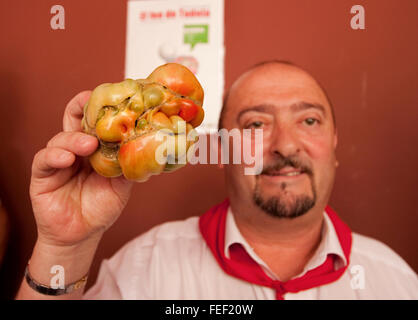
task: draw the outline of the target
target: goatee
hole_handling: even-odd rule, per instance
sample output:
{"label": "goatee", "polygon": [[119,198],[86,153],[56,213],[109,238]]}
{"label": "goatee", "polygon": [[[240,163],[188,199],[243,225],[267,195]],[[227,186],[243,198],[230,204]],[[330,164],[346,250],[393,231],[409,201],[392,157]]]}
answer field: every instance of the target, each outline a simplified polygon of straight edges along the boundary
{"label": "goatee", "polygon": [[[259,184],[259,175],[256,179],[256,184],[253,196],[254,203],[265,212],[274,217],[292,219],[303,215],[313,208],[316,202],[317,196],[313,181],[313,173],[311,169],[307,164],[302,162],[296,157],[290,157],[284,158],[284,157],[277,160],[275,164],[265,167],[261,173],[261,175],[265,174],[268,175],[272,174],[287,166],[299,169],[301,173],[307,174],[310,180],[312,189],[312,196],[304,195],[295,196],[290,194],[286,195],[286,190],[287,186],[284,182],[280,185],[282,190],[281,195],[273,196],[266,199],[263,196]],[[286,199],[291,197],[291,199]]]}
{"label": "goatee", "polygon": [[285,195],[283,197],[279,196],[275,196],[264,199],[257,184],[256,188],[253,195],[253,200],[256,205],[265,212],[274,217],[281,218],[287,218],[292,219],[303,215],[313,208],[316,202],[316,194],[313,188],[313,198],[306,195],[296,196],[292,199],[290,204],[286,204],[283,198]]}

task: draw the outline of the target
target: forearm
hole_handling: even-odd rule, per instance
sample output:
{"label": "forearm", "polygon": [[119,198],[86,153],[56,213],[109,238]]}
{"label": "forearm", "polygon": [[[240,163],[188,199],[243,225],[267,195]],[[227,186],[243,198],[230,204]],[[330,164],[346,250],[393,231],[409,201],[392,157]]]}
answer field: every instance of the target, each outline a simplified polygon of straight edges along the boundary
{"label": "forearm", "polygon": [[[102,236],[93,238],[77,245],[71,246],[55,246],[43,243],[38,240],[35,245],[30,261],[29,270],[30,275],[36,282],[47,286],[51,286],[51,281],[55,275],[51,271],[52,266],[62,266],[65,285],[73,283],[79,280],[89,272],[97,247]],[[84,287],[67,294],[56,296],[45,295],[37,292],[29,286],[24,278],[17,294],[16,299],[30,299],[53,300],[60,300],[81,299],[84,291]]]}

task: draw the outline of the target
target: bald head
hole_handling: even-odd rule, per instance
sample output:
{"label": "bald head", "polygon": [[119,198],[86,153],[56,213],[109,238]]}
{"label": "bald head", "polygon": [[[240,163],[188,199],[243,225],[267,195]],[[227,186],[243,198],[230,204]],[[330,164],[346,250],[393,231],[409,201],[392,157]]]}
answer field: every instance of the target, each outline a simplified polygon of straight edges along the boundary
{"label": "bald head", "polygon": [[261,85],[265,85],[271,88],[275,92],[281,91],[286,96],[286,90],[298,92],[309,91],[321,99],[326,106],[330,110],[334,126],[336,128],[336,123],[334,111],[330,100],[326,92],[319,82],[315,79],[305,70],[297,66],[290,62],[282,60],[271,60],[259,63],[251,67],[238,78],[234,82],[230,88],[225,94],[222,108],[217,128],[221,129],[225,127],[225,119],[229,112],[229,106],[230,102],[235,100],[236,96],[248,95],[254,88],[254,90]]}

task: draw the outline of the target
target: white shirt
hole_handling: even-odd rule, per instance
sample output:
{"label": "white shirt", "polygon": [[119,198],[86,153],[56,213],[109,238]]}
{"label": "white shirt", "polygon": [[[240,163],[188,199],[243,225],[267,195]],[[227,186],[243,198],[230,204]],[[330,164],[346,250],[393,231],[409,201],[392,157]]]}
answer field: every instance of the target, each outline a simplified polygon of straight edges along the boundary
{"label": "white shirt", "polygon": [[[126,244],[111,258],[102,262],[96,284],[85,293],[84,299],[236,299],[275,299],[275,289],[250,283],[226,274],[219,265],[201,234],[199,228],[199,217],[191,217],[182,221],[168,222],[155,227]],[[284,293],[285,300],[308,299],[418,299],[418,277],[402,258],[384,244],[376,240],[354,233],[349,266],[342,276],[335,282],[295,293]],[[302,273],[298,277],[323,263],[329,253],[335,253],[339,258],[336,263],[344,266],[346,261],[335,230],[325,211],[320,245]],[[233,213],[228,209],[225,231],[225,254],[229,257],[229,246],[235,243],[240,243],[254,260],[258,262],[266,273],[273,279],[279,279],[255,252],[241,234],[235,222]]]}

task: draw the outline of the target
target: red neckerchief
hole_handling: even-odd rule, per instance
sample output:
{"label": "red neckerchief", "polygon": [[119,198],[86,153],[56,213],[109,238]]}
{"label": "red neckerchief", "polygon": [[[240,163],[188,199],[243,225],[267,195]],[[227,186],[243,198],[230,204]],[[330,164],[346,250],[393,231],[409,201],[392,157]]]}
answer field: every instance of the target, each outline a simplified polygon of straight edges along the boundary
{"label": "red neckerchief", "polygon": [[337,215],[328,205],[326,211],[335,229],[347,262],[346,266],[334,271],[334,262],[337,256],[333,254],[328,254],[327,258],[323,264],[309,271],[299,278],[295,278],[285,282],[271,279],[263,270],[259,264],[253,260],[241,245],[230,247],[230,258],[227,258],[224,253],[226,218],[230,200],[226,199],[221,203],[213,207],[200,217],[199,222],[200,231],[216,259],[223,270],[228,274],[246,281],[252,283],[272,288],[276,290],[276,299],[283,300],[283,295],[288,292],[293,293],[330,283],[337,280],[345,271],[349,263],[352,239],[350,229]]}

